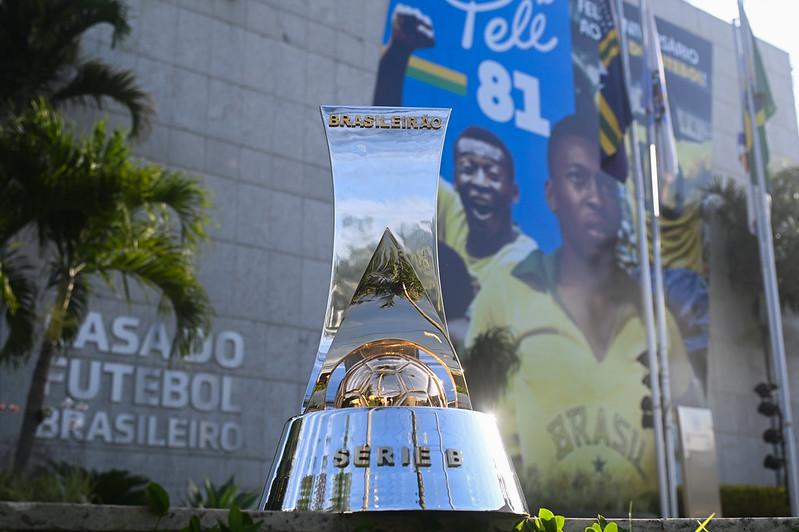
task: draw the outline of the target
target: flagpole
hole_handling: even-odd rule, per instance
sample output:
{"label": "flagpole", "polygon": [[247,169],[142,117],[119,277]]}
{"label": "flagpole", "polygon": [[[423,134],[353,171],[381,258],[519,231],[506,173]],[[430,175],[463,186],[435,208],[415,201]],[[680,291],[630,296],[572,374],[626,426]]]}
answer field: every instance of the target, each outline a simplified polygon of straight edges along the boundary
{"label": "flagpole", "polygon": [[651,139],[655,138],[654,125],[650,123],[648,127],[651,185],[652,189],[652,220],[651,225],[652,237],[653,267],[656,325],[658,344],[658,358],[660,365],[660,376],[662,391],[662,403],[665,439],[665,462],[667,470],[670,515],[676,517],[678,513],[677,503],[674,423],[673,425],[668,355],[670,347],[667,330],[665,297],[662,268],[661,241],[659,202],[659,183],[656,145]]}
{"label": "flagpole", "polygon": [[[797,454],[795,437],[793,427],[791,402],[787,376],[787,367],[773,245],[773,240],[763,159],[753,94],[754,90],[753,76],[750,70],[754,54],[751,39],[742,37],[741,42],[744,62],[743,74],[746,81],[746,110],[749,115],[752,132],[754,159],[757,179],[755,210],[757,218],[758,236],[761,246],[761,267],[763,271],[764,290],[766,295],[773,363],[782,417],[782,435],[786,450],[786,474],[789,499],[792,516],[799,516],[799,490],[797,490]],[[743,0],[738,0],[740,21],[744,20]],[[738,46],[738,35],[736,31],[736,46]]]}
{"label": "flagpole", "polygon": [[[633,168],[635,191],[635,202],[637,229],[637,246],[641,276],[641,285],[646,333],[647,361],[650,372],[650,387],[652,391],[652,402],[656,457],[659,486],[660,513],[663,518],[670,517],[668,478],[665,459],[663,419],[656,345],[651,274],[647,239],[645,201],[645,189],[642,162],[636,125],[634,120],[630,127],[633,158]],[[624,27],[623,0],[616,0],[616,20],[620,38],[623,77],[628,98],[631,93],[631,87],[628,46],[628,37]]]}
{"label": "flagpole", "polygon": [[[655,310],[658,347],[658,358],[660,365],[661,392],[664,428],[665,466],[666,465],[669,508],[669,514],[674,517],[678,515],[675,454],[675,438],[672,411],[668,354],[669,350],[663,277],[661,249],[659,182],[654,117],[649,117],[647,131],[650,160],[650,173],[652,196],[652,218],[651,222],[652,238],[652,268],[654,279]],[[645,10],[648,17],[650,13],[647,0],[641,0],[640,8],[641,28],[643,29]]]}

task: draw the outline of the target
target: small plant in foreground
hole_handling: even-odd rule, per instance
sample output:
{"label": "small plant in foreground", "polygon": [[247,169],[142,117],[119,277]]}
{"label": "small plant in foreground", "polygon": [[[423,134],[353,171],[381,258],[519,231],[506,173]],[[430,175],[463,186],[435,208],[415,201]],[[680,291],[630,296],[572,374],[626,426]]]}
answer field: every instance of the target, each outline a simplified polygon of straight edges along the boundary
{"label": "small plant in foreground", "polygon": [[0,500],[35,502],[50,502],[123,505],[145,505],[144,488],[149,479],[136,475],[124,470],[114,469],[100,472],[64,462],[51,461],[45,466],[38,466],[30,472],[0,471]]}
{"label": "small plant in foreground", "polygon": [[[257,532],[260,528],[261,522],[254,522],[248,514],[242,512],[240,508],[234,501],[231,505],[228,514],[227,523],[220,521],[212,528],[203,528],[199,516],[193,515],[188,524],[179,532]],[[158,526],[162,518],[169,512],[170,500],[168,492],[160,485],[151,481],[145,489],[148,510],[158,517],[153,530],[158,530]]]}
{"label": "small plant in foreground", "polygon": [[533,516],[524,520],[515,526],[515,530],[521,532],[563,532],[563,528],[565,523],[565,517],[556,515],[548,509],[540,508],[537,516]]}
{"label": "small plant in foreground", "polygon": [[606,518],[602,515],[598,515],[595,522],[589,527],[585,527],[585,532],[627,532],[627,530],[621,527],[619,527],[617,523],[613,522],[608,522]]}
{"label": "small plant in foreground", "polygon": [[241,490],[235,483],[234,477],[230,477],[226,482],[219,486],[214,485],[214,483],[207,478],[203,484],[204,491],[190,480],[187,495],[186,505],[196,508],[232,508],[235,506],[242,509],[250,509],[257,499],[258,495],[255,493]]}

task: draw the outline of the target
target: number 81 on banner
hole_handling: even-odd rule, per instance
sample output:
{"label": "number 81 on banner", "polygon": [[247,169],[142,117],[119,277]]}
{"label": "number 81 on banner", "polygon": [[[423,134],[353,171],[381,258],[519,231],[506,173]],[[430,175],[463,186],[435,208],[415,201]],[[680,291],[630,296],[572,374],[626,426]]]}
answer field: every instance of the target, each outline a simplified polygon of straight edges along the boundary
{"label": "number 81 on banner", "polygon": [[[538,78],[516,70],[511,75],[504,66],[494,60],[483,60],[478,67],[479,86],[477,92],[477,102],[482,112],[488,117],[496,122],[505,123],[513,119],[517,128],[546,137],[550,136],[550,121],[541,117],[541,103],[539,83]],[[513,88],[522,92],[522,103],[521,108],[516,108],[512,92]]]}

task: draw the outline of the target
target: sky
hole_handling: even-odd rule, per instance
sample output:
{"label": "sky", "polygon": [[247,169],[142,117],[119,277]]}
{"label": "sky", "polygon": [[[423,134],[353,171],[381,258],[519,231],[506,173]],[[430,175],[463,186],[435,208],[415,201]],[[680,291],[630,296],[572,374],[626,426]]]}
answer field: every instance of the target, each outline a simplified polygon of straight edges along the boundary
{"label": "sky", "polygon": [[[754,33],[760,39],[766,41],[789,53],[792,71],[794,98],[797,108],[797,114],[799,118],[799,33],[796,22],[799,18],[799,0],[744,0],[744,6]],[[737,0],[686,0],[691,4],[727,22],[738,17],[738,11]]]}

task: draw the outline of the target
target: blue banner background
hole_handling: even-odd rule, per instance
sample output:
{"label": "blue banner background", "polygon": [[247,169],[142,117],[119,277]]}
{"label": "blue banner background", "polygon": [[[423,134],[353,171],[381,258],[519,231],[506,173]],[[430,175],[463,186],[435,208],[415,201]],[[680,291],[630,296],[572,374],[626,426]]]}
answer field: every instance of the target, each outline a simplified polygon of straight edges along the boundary
{"label": "blue banner background", "polygon": [[[398,4],[417,8],[431,18],[435,34],[435,44],[432,48],[415,50],[415,56],[465,74],[467,78],[467,93],[462,96],[410,77],[405,78],[403,105],[449,107],[453,109],[442,161],[442,176],[451,183],[454,175],[453,146],[460,132],[468,126],[481,126],[493,132],[503,140],[513,156],[520,196],[513,212],[515,223],[547,253],[560,245],[560,234],[556,219],[547,206],[544,193],[544,184],[548,176],[546,158],[547,137],[517,127],[514,117],[504,123],[493,120],[482,111],[476,94],[480,85],[478,70],[482,61],[491,60],[502,65],[512,78],[514,70],[539,79],[541,116],[553,126],[561,118],[574,110],[569,9],[569,0],[554,0],[550,3],[526,1],[509,3],[504,1],[478,2],[479,6],[493,5],[502,7],[474,14],[473,40],[470,49],[463,49],[462,41],[468,13],[457,6],[465,3],[453,0],[431,2],[422,0],[391,0],[384,35],[384,44],[389,41],[391,29],[391,15]],[[558,43],[547,53],[532,48],[524,50],[515,45],[503,53],[490,49],[484,38],[487,24],[498,17],[506,20],[511,34],[515,12],[525,3],[532,5],[532,21],[538,14],[545,16],[545,27],[538,42],[545,44],[556,38]],[[524,109],[523,92],[513,87],[511,94],[516,111]],[[520,37],[526,41],[532,35],[528,27]]]}

